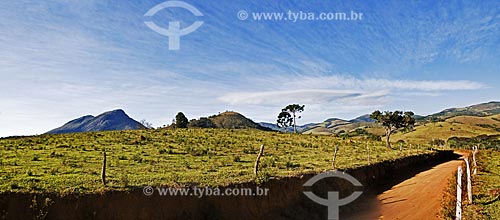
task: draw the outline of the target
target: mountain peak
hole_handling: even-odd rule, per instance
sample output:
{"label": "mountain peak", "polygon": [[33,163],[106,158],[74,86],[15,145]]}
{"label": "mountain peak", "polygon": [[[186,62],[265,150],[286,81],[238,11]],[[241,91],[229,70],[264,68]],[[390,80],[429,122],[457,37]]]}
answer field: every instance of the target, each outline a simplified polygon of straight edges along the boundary
{"label": "mountain peak", "polygon": [[97,131],[118,130],[125,130],[144,129],[145,127],[141,124],[128,116],[122,109],[117,109],[111,111],[105,112],[97,116],[88,115],[72,120],[60,127],[47,132],[49,134],[59,134],[66,133],[85,132]]}
{"label": "mountain peak", "polygon": [[116,109],[114,110],[102,113],[103,114],[121,114],[126,115],[125,111],[121,109]]}
{"label": "mountain peak", "polygon": [[375,122],[375,120],[370,117],[370,114],[367,114],[363,115],[349,121],[350,122],[354,123],[359,122]]}

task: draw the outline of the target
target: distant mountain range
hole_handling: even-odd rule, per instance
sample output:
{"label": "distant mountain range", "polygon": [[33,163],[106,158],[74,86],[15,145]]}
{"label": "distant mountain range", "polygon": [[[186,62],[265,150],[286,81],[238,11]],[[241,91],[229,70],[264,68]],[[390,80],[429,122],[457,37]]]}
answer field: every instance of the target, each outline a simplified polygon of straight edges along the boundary
{"label": "distant mountain range", "polygon": [[[371,119],[369,114],[367,114],[351,120],[347,120],[336,118],[328,119],[320,123],[311,123],[304,125],[297,126],[298,132],[306,134],[335,134],[343,132],[349,132],[357,129],[358,128],[367,128],[379,126]],[[461,108],[450,108],[437,113],[426,116],[415,115],[415,117],[419,122],[424,123],[427,121],[442,121],[457,116],[492,116],[500,113],[500,102],[487,102],[489,103],[484,103]],[[263,122],[259,125],[278,131],[282,131],[282,129],[277,127],[275,123],[269,123]],[[293,128],[288,128],[288,131],[293,131]]]}
{"label": "distant mountain range", "polygon": [[[374,122],[374,120],[370,118],[368,114],[348,121],[346,120],[335,118],[328,119],[321,123],[311,123],[303,125],[297,125],[297,132],[301,133],[305,133],[308,131],[314,130],[318,132],[325,132],[324,130],[330,130],[326,132],[331,133],[331,129],[340,128],[346,125],[353,125],[351,124],[360,125],[366,123]],[[277,131],[283,131],[283,128],[279,128],[276,124],[271,123],[261,122],[260,125]],[[290,127],[286,130],[289,132],[293,132],[293,127]]]}
{"label": "distant mountain range", "polygon": [[[260,122],[259,125],[266,128],[276,131],[283,131],[283,128],[278,127],[276,123]],[[310,124],[301,125],[297,125],[297,132],[299,132],[300,133],[309,128],[309,126],[313,126],[317,124],[315,123],[308,123]],[[288,129],[287,127],[287,132],[293,132],[293,127],[289,127]]]}
{"label": "distant mountain range", "polygon": [[[122,110],[119,109],[112,111],[106,112],[95,117],[90,115],[75,119],[67,123],[60,127],[47,132],[49,134],[54,134],[95,131],[145,129],[143,125],[131,118]],[[265,122],[257,123],[239,113],[230,111],[198,119],[193,119],[189,122],[188,127],[215,128],[232,128],[236,129],[243,128],[251,128],[263,130],[268,130],[283,131],[282,128],[277,127],[276,123],[269,123]],[[331,118],[319,123],[311,123],[297,126],[297,131],[301,133],[310,134],[335,134],[343,132],[349,132],[361,128],[369,128],[379,126],[367,114],[351,120],[347,120],[336,118]],[[433,121],[442,121],[457,116],[490,116],[500,114],[500,102],[490,102],[461,108],[450,108],[437,113],[426,116],[416,116],[417,120],[421,123]],[[294,130],[292,128],[287,128],[288,133]]]}
{"label": "distant mountain range", "polygon": [[94,117],[95,116],[88,115],[71,121],[58,128],[52,130],[46,133],[49,134],[61,134],[66,133],[85,132],[98,131],[121,130],[126,130],[145,129],[145,127],[140,123],[131,118],[123,111],[123,110],[120,109],[106,112]]}

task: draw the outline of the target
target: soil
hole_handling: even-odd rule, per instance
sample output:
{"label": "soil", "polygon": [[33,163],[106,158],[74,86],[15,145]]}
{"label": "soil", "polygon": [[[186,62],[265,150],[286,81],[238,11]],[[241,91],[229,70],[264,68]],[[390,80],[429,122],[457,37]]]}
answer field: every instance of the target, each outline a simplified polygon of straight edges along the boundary
{"label": "soil", "polygon": [[421,172],[414,176],[399,183],[377,195],[366,199],[365,205],[357,210],[358,212],[343,219],[386,219],[395,220],[399,219],[412,220],[416,220],[427,219],[425,220],[439,219],[440,206],[444,191],[448,185],[449,179],[453,177],[453,174],[462,163],[464,158],[459,158],[435,166],[428,170]]}

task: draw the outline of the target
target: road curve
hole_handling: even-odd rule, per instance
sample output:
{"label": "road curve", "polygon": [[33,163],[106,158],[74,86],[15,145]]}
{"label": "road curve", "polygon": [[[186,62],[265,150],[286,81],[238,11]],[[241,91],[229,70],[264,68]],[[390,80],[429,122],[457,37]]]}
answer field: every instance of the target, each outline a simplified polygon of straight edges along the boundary
{"label": "road curve", "polygon": [[368,220],[372,219],[381,220],[396,220],[400,219],[409,220],[418,220],[427,219],[425,220],[439,219],[438,216],[440,210],[440,206],[444,191],[448,185],[448,179],[453,177],[453,172],[456,171],[458,166],[463,162],[463,157],[437,165],[428,170],[421,172],[414,176],[398,184],[378,195],[374,196],[366,203],[365,207],[361,207],[358,212],[350,216],[340,219],[359,219]]}

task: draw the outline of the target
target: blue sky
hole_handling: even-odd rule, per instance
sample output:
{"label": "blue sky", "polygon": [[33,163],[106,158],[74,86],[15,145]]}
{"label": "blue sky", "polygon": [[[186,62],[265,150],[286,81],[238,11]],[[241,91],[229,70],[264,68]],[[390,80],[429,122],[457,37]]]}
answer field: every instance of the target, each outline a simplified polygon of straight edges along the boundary
{"label": "blue sky", "polygon": [[[40,134],[80,116],[121,108],[136,120],[145,119],[158,126],[170,123],[178,111],[182,111],[190,118],[210,115],[227,110],[238,111],[256,121],[274,121],[281,108],[290,103],[298,103],[307,105],[300,123],[319,122],[331,117],[352,118],[376,110],[412,110],[418,114],[430,114],[449,107],[457,107],[499,99],[500,67],[500,2],[493,0],[476,2],[468,1],[442,1],[314,0],[302,1],[253,0],[209,1],[193,0],[185,1],[200,10],[202,17],[196,17],[183,8],[169,8],[161,11],[152,18],[159,26],[167,27],[169,21],[181,21],[181,29],[198,20],[205,23],[194,32],[181,38],[180,51],[168,50],[168,38],[149,29],[143,22],[152,20],[143,16],[149,9],[164,1],[51,0],[41,1],[0,1],[0,136]],[[363,21],[271,21],[239,20],[236,13],[245,9],[249,14],[261,12],[348,12],[353,11],[363,13]]]}

